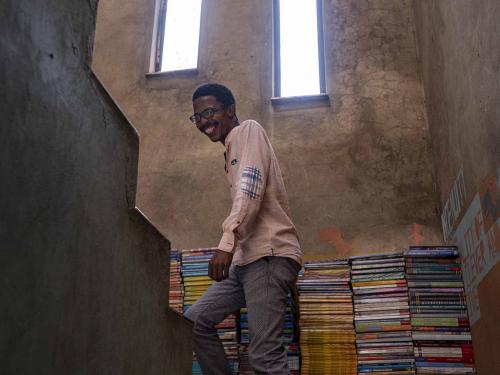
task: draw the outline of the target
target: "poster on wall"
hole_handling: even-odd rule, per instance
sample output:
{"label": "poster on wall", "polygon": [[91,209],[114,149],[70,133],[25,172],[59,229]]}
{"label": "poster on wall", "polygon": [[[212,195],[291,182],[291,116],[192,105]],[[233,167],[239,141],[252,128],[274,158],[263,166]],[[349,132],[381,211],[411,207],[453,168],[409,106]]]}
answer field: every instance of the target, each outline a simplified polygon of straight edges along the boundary
{"label": "poster on wall", "polygon": [[478,286],[481,281],[500,259],[500,221],[498,217],[498,212],[500,208],[500,168],[496,174],[489,175],[483,182],[453,234],[451,243],[457,245],[462,261],[462,268],[470,321],[472,325],[480,319],[480,310],[478,294]]}

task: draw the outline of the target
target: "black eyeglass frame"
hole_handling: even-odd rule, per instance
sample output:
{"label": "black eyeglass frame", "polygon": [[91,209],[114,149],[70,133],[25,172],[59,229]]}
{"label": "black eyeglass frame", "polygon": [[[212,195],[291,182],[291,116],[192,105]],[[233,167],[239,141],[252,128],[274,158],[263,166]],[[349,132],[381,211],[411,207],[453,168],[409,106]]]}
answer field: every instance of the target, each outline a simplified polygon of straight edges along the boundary
{"label": "black eyeglass frame", "polygon": [[211,119],[215,114],[217,112],[224,109],[225,108],[208,107],[201,112],[199,113],[194,113],[191,117],[190,115],[189,119],[192,123],[196,124],[200,122],[203,117],[207,120]]}

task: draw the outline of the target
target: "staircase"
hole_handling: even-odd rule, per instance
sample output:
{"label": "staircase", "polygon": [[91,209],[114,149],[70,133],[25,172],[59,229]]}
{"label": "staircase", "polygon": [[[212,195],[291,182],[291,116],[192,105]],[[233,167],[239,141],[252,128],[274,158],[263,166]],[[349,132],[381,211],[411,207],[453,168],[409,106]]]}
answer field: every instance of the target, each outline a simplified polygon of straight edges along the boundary
{"label": "staircase", "polygon": [[191,371],[191,323],[168,308],[168,268],[170,244],[135,206],[139,136],[90,69],[97,1],[66,0],[62,1],[5,0],[0,7],[4,20],[0,26],[0,114],[0,209],[0,350],[2,374],[131,374],[184,375]]}

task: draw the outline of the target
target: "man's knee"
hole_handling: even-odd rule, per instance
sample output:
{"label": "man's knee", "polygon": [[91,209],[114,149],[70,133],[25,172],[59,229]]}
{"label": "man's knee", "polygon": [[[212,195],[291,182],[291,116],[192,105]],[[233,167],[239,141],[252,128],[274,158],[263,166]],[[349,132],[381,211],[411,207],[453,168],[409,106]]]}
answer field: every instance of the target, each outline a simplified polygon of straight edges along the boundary
{"label": "man's knee", "polygon": [[193,322],[196,322],[199,314],[194,307],[195,306],[192,306],[188,308],[188,309],[184,314],[184,316],[188,319]]}
{"label": "man's knee", "polygon": [[192,305],[186,312],[184,316],[194,323],[194,330],[195,332],[211,330],[215,330],[216,323],[212,321],[207,313],[207,309],[201,309],[196,306],[198,305]]}

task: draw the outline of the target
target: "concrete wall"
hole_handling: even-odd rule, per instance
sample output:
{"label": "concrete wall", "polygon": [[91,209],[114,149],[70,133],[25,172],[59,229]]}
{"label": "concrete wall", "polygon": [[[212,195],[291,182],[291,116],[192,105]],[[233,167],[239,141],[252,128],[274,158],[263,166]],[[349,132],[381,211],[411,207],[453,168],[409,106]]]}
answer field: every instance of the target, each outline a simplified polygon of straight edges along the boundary
{"label": "concrete wall", "polygon": [[500,24],[500,3],[496,0],[483,0],[473,1],[463,0],[449,1],[420,0],[412,2],[414,7],[431,139],[444,232],[447,241],[459,246],[464,265],[464,274],[471,320],[474,324],[472,329],[478,371],[480,375],[498,374],[500,366],[498,351],[500,344],[500,326],[497,321],[500,304],[498,288],[500,280],[500,224],[498,217],[500,202],[499,186],[500,182]]}
{"label": "concrete wall", "polygon": [[0,109],[1,115],[0,138],[0,281],[0,353],[2,374],[190,374],[191,353],[190,342],[190,323],[167,309],[168,259],[169,243],[135,208],[139,140],[137,134],[94,77],[89,68],[93,41],[97,1],[21,1],[2,1],[0,8],[3,19],[0,28],[1,63],[0,76]]}
{"label": "concrete wall", "polygon": [[272,1],[205,0],[203,5],[199,65],[197,73],[147,77],[156,0],[101,0],[99,7],[96,33],[94,69],[141,134],[138,197],[138,205],[177,248],[189,248],[217,245],[221,231],[220,224],[231,208],[223,169],[222,146],[211,144],[186,118],[192,113],[191,94],[198,85],[210,81],[220,82],[231,88],[236,96],[238,117],[242,120],[252,118],[262,123],[270,136],[281,164],[290,199],[293,218],[300,232],[302,246],[307,258],[329,258],[371,252],[392,251],[414,243],[438,243],[441,237],[436,210],[428,133],[424,114],[423,93],[417,62],[413,20],[409,1],[356,1],[324,0],[324,19],[328,106],[278,109],[272,107]]}

